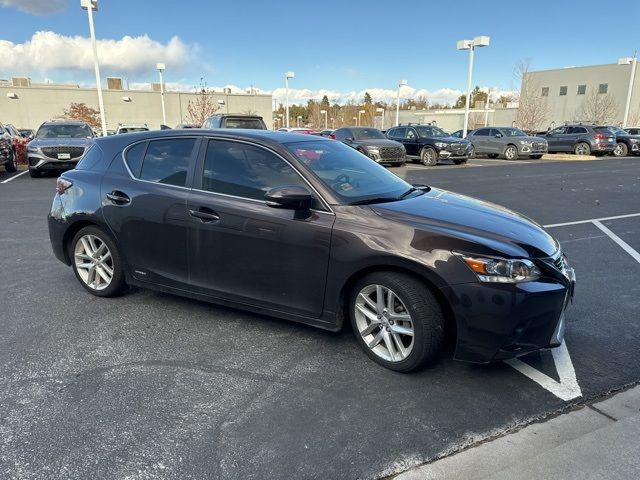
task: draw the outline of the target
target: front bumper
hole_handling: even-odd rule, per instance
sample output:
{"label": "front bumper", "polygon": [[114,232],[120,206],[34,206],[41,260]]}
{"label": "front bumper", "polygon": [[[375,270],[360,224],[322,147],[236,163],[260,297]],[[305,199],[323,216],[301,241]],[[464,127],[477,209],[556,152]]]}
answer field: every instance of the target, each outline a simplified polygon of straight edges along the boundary
{"label": "front bumper", "polygon": [[564,281],[546,277],[537,281],[514,284],[496,284],[476,282],[443,287],[442,291],[448,301],[456,322],[457,332],[457,339],[454,359],[480,363],[511,358],[534,351],[559,346],[562,342],[565,327],[564,312],[573,295],[574,280],[568,279]]}
{"label": "front bumper", "polygon": [[442,148],[438,150],[438,154],[439,158],[444,159],[469,159],[472,149],[471,144],[463,148],[458,148],[452,147]]}
{"label": "front bumper", "polygon": [[29,152],[27,158],[29,169],[34,170],[50,170],[73,169],[77,164],[80,158],[60,160],[47,157],[40,154]]}
{"label": "front bumper", "polygon": [[405,154],[389,157],[385,156],[381,156],[378,152],[367,152],[367,156],[376,162],[382,164],[393,164],[397,165],[402,164],[406,162],[406,156]]}
{"label": "front bumper", "polygon": [[531,155],[540,154],[544,155],[544,154],[548,153],[548,146],[546,145],[539,145],[533,144],[532,146],[524,145],[520,145],[520,153],[523,154],[527,154]]}
{"label": "front bumper", "polygon": [[612,152],[614,151],[616,147],[616,143],[614,142],[604,142],[602,143],[598,142],[594,142],[591,146],[591,151],[594,152]]}

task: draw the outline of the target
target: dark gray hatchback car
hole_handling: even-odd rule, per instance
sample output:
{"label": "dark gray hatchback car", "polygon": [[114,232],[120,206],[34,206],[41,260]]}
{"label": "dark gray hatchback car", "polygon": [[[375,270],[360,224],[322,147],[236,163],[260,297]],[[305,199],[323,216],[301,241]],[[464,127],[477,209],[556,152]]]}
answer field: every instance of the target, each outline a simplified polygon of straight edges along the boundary
{"label": "dark gray hatchback car", "polygon": [[315,136],[255,130],[191,130],[136,133],[97,139],[77,168],[60,176],[48,220],[51,244],[57,258],[72,268],[81,286],[95,296],[115,296],[132,284],[289,319],[336,332],[350,321],[358,342],[371,359],[397,372],[416,369],[435,357],[448,330],[456,341],[455,359],[486,363],[561,344],[566,323],[564,313],[573,293],[574,275],[557,241],[536,224],[521,215],[486,202],[424,185],[411,185],[343,143]]}
{"label": "dark gray hatchback car", "polygon": [[573,125],[565,125],[548,131],[543,137],[547,140],[548,144],[549,152],[571,152],[578,155],[591,155],[600,156],[613,153],[617,145],[615,134],[605,125],[600,126],[596,125],[578,124]]}

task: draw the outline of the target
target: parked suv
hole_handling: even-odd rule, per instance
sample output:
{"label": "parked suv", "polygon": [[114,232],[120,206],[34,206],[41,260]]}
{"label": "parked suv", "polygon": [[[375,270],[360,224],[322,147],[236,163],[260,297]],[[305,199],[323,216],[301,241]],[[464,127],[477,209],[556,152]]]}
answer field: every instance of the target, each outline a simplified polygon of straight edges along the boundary
{"label": "parked suv", "polygon": [[6,172],[13,172],[17,171],[17,167],[15,150],[13,144],[13,137],[10,131],[5,126],[0,123],[0,165],[4,165]]}
{"label": "parked suv", "polygon": [[613,152],[616,146],[616,138],[614,133],[606,126],[602,126],[578,124],[568,124],[549,131],[542,136],[547,140],[549,152],[572,152],[578,155],[592,155],[601,156]]}
{"label": "parked suv", "polygon": [[64,120],[45,122],[40,126],[34,138],[27,146],[27,159],[31,177],[39,177],[42,172],[52,170],[63,170],[72,169],[82,157],[88,147],[92,145],[95,137],[94,132],[88,124],[81,121]]}
{"label": "parked suv", "polygon": [[219,128],[254,129],[266,130],[267,129],[266,125],[261,116],[242,114],[216,114],[206,119],[201,128],[210,129]]}
{"label": "parked suv", "polygon": [[433,166],[437,164],[439,160],[446,159],[450,159],[456,164],[466,163],[472,152],[472,144],[467,140],[453,137],[438,127],[426,125],[410,125],[406,126],[399,126],[391,128],[386,133],[387,137],[403,144],[405,148],[408,157],[414,159],[419,159],[424,165]]}
{"label": "parked suv", "polygon": [[377,129],[368,127],[350,127],[337,129],[328,136],[334,139],[340,141],[359,151],[378,163],[395,165],[399,166],[404,165],[406,158],[406,154],[404,146],[399,142],[387,139],[381,131]]}
{"label": "parked suv", "polygon": [[615,126],[611,126],[610,129],[616,136],[616,146],[612,154],[617,157],[624,157],[630,154],[636,155],[640,155],[640,134],[632,134],[626,130]]}
{"label": "parked suv", "polygon": [[530,136],[520,129],[509,127],[484,127],[468,133],[467,138],[472,143],[475,154],[486,154],[491,158],[496,158],[500,155],[504,155],[507,160],[514,160],[521,156],[527,155],[532,159],[540,159],[547,150],[547,141],[542,138],[534,136]]}
{"label": "parked suv", "polygon": [[628,133],[632,135],[640,135],[640,128],[625,128],[624,130]]}
{"label": "parked suv", "polygon": [[120,123],[115,133],[115,134],[119,134],[139,132],[149,131],[147,124],[124,124]]}

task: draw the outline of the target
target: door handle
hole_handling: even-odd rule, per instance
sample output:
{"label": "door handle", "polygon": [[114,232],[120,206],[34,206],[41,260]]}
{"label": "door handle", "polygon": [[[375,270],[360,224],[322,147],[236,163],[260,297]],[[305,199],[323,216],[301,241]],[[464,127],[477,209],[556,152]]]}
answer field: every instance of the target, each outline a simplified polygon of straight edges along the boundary
{"label": "door handle", "polygon": [[212,222],[217,221],[220,219],[219,215],[212,210],[207,208],[201,208],[197,210],[190,209],[189,212],[190,215],[196,218],[199,218],[203,222]]}
{"label": "door handle", "polygon": [[106,196],[109,200],[116,204],[121,205],[125,205],[130,203],[130,197],[124,193],[119,191],[112,191],[111,193],[107,193]]}

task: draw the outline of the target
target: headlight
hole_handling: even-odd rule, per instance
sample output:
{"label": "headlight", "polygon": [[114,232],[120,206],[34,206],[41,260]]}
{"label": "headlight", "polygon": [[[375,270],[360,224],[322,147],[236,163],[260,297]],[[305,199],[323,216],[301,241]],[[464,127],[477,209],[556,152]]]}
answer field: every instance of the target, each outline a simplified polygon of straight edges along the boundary
{"label": "headlight", "polygon": [[435,142],[435,146],[442,149],[450,147],[448,143],[440,142]]}
{"label": "headlight", "polygon": [[32,153],[37,153],[39,149],[36,147],[27,146],[27,152]]}
{"label": "headlight", "polygon": [[474,257],[463,254],[456,253],[464,262],[477,276],[481,282],[500,283],[517,283],[536,280],[541,276],[540,270],[531,261],[524,259],[509,259],[485,257]]}
{"label": "headlight", "polygon": [[379,154],[379,148],[377,147],[366,147],[366,151],[369,153],[375,154]]}
{"label": "headlight", "polygon": [[531,148],[533,144],[534,143],[530,141],[526,141],[522,140],[520,143],[522,144],[520,145],[526,146]]}
{"label": "headlight", "polygon": [[640,142],[640,139],[635,138],[631,138],[630,141],[632,143],[636,143]]}

